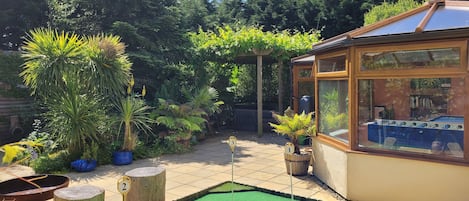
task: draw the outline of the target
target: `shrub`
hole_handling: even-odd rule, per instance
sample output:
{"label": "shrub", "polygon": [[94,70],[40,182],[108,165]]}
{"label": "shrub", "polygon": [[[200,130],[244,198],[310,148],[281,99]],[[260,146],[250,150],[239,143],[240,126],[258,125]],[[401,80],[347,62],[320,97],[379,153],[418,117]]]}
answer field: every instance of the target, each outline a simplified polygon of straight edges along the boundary
{"label": "shrub", "polygon": [[33,168],[36,173],[53,173],[69,171],[70,161],[71,163],[70,155],[65,151],[61,151],[51,154],[41,155],[31,163],[31,167]]}

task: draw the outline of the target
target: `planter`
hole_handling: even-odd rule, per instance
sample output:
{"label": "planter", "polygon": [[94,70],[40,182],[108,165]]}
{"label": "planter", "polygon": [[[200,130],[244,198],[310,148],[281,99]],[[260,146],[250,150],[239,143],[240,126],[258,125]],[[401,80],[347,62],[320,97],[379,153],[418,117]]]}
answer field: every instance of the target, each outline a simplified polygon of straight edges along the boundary
{"label": "planter", "polygon": [[92,160],[78,159],[80,160],[76,160],[72,162],[71,163],[71,167],[78,172],[86,172],[93,171],[97,166],[97,162],[96,160]]}
{"label": "planter", "polygon": [[[307,175],[309,164],[311,158],[311,154],[284,154],[286,167],[287,168],[287,172],[289,175],[292,170],[292,175],[298,176]],[[291,163],[291,170],[290,169],[290,161]]]}
{"label": "planter", "polygon": [[175,141],[179,144],[180,144],[185,148],[189,148],[191,144],[191,138],[186,139],[184,138],[180,138]]}
{"label": "planter", "polygon": [[[0,200],[30,201],[44,201],[53,198],[53,192],[58,189],[63,188],[68,186],[70,180],[68,177],[59,175],[33,175],[35,176],[22,177],[22,179],[18,178],[13,179],[2,182],[0,182]],[[36,184],[41,188],[35,186],[23,180],[27,180]]]}
{"label": "planter", "polygon": [[131,151],[114,151],[112,155],[112,161],[114,165],[127,165],[132,163],[133,159],[133,155]]}

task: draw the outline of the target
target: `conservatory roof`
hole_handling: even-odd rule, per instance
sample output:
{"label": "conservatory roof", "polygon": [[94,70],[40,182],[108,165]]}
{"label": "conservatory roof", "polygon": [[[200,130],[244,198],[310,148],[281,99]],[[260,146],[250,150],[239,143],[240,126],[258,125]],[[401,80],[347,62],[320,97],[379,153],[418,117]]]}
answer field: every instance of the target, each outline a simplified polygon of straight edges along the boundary
{"label": "conservatory roof", "polygon": [[460,37],[469,37],[469,1],[456,1],[434,0],[426,3],[422,6],[413,10],[401,14],[379,22],[348,32],[326,40],[321,43],[313,45],[312,53],[316,53],[353,45],[372,44],[396,42],[416,41],[430,39],[440,39]]}
{"label": "conservatory roof", "polygon": [[310,55],[306,54],[308,55],[304,55],[297,57],[291,59],[291,63],[294,64],[310,64],[314,63],[315,57],[315,55]]}

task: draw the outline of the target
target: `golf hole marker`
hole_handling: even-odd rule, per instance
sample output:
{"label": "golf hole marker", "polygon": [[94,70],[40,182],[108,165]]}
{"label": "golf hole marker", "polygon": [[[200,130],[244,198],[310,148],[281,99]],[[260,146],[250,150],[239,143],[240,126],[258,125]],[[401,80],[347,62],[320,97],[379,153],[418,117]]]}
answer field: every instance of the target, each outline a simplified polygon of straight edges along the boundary
{"label": "golf hole marker", "polygon": [[234,136],[230,136],[228,140],[228,144],[231,150],[232,154],[232,190],[231,188],[232,194],[232,200],[234,200],[234,189],[233,191],[234,185],[234,154],[235,148],[237,144],[237,138]]}
{"label": "golf hole marker", "polygon": [[[290,143],[292,142],[287,142],[285,145],[285,154],[289,154],[290,155],[294,153],[295,148],[294,144]],[[294,200],[293,190],[292,175],[292,164],[291,160],[287,161],[289,162],[290,178],[291,195],[291,200]]]}
{"label": "golf hole marker", "polygon": [[123,198],[123,200],[125,200],[127,193],[130,191],[131,187],[131,178],[127,176],[122,176],[117,182],[117,190],[122,194]]}
{"label": "golf hole marker", "polygon": [[293,154],[294,152],[295,147],[294,147],[293,143],[289,142],[288,141],[285,145],[285,153],[288,154]]}
{"label": "golf hole marker", "polygon": [[234,136],[230,136],[228,140],[228,143],[230,147],[232,153],[233,153],[237,144],[237,138]]}

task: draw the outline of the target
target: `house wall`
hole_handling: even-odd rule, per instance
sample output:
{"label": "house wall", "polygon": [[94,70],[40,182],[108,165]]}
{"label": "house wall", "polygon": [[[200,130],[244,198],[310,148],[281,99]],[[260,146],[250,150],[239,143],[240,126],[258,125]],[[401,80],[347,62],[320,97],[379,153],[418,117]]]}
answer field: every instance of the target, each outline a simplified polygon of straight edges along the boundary
{"label": "house wall", "polygon": [[347,156],[344,152],[332,147],[317,140],[313,140],[313,152],[314,156],[313,169],[313,174],[330,187],[343,196],[346,197],[348,192],[347,185]]}
{"label": "house wall", "polygon": [[374,155],[365,153],[346,152],[330,146],[319,140],[313,140],[314,155],[313,174],[335,191],[347,199],[354,201],[385,201],[408,200],[417,201],[421,200],[430,201],[439,201],[443,200],[460,201],[468,201],[467,188],[469,185],[469,167],[450,164],[446,164],[416,160]]}
{"label": "house wall", "polygon": [[467,191],[469,184],[469,167],[414,160],[404,159],[364,154],[347,153],[348,163],[348,176],[347,180],[348,186],[348,191],[347,198],[354,201],[374,201],[378,200],[383,201],[410,200],[440,201],[444,200],[459,201],[468,200]]}

